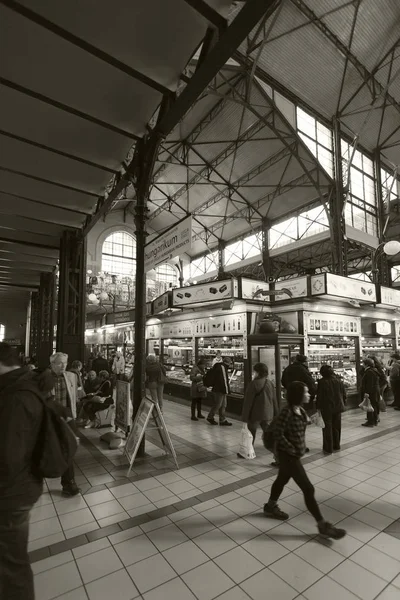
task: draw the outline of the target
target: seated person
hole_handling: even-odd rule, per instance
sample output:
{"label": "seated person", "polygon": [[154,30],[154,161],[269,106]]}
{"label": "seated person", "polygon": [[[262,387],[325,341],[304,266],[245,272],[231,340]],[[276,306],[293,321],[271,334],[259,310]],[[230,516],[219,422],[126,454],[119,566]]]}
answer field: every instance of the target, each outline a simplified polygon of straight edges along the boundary
{"label": "seated person", "polygon": [[85,428],[89,428],[93,427],[96,413],[106,409],[113,404],[112,389],[109,373],[104,370],[99,372],[99,385],[94,395],[86,397],[82,402],[82,406],[79,413],[79,419],[81,423],[85,423]]}
{"label": "seated person", "polygon": [[87,373],[87,375],[84,384],[84,390],[86,394],[86,395],[93,394],[95,393],[98,388],[100,383],[96,373],[93,369]]}

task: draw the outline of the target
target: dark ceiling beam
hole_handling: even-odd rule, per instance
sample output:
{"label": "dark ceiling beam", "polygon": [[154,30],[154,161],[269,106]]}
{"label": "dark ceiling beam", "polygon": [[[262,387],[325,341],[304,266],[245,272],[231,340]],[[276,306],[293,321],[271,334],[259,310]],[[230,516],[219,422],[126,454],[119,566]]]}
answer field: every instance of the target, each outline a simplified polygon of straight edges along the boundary
{"label": "dark ceiling beam", "polygon": [[0,289],[3,288],[14,288],[23,289],[29,291],[35,291],[39,288],[39,284],[37,285],[22,284],[14,283],[0,282]]}
{"label": "dark ceiling beam", "polygon": [[55,265],[46,265],[35,263],[27,262],[7,261],[0,258],[0,272],[21,271],[27,271],[47,272],[51,272],[54,268]]}
{"label": "dark ceiling beam", "polygon": [[12,230],[6,228],[2,228],[0,222],[0,242],[10,243],[17,243],[29,247],[34,247],[49,250],[59,250],[60,240],[57,236],[50,236],[38,234],[33,234],[29,232],[24,232]]}
{"label": "dark ceiling beam", "polygon": [[51,257],[46,257],[26,254],[16,253],[0,248],[0,264],[10,264],[14,265],[14,266],[20,262],[31,263],[39,267],[39,269],[41,265],[46,265],[54,267],[58,259]]}
{"label": "dark ceiling beam", "polygon": [[211,25],[212,25],[221,31],[227,27],[227,20],[219,13],[214,9],[204,0],[185,0],[185,2],[206,20]]}
{"label": "dark ceiling beam", "polygon": [[8,80],[4,78],[0,77],[0,85],[7,87],[27,96],[51,106],[82,119],[92,123],[102,128],[113,132],[117,134],[133,140],[141,139],[139,137],[128,131],[101,120],[53,99]]}
{"label": "dark ceiling beam", "polygon": [[0,165],[0,171],[8,172],[17,175],[40,182],[48,184],[62,188],[72,192],[76,192],[82,194],[98,199],[100,197],[96,193],[74,187],[54,181],[33,175],[17,170],[4,167]]}
{"label": "dark ceiling beam", "polygon": [[0,198],[0,226],[15,228],[18,232],[19,229],[29,232],[34,232],[38,234],[56,235],[58,236],[62,229],[79,229],[79,226],[68,224],[65,222],[57,221],[58,216],[56,212],[52,213],[52,208],[50,205],[48,211],[48,216],[39,215],[38,212],[33,212],[34,216],[30,216],[27,212],[18,214],[12,213],[9,206],[7,211],[7,208],[4,204],[4,199]]}
{"label": "dark ceiling beam", "polygon": [[304,0],[289,0],[311,23],[313,23],[324,35],[339,51],[345,58],[350,63],[355,67],[365,83],[371,82],[378,96],[382,94],[387,98],[388,102],[400,112],[400,105],[397,101],[388,91],[373,75],[358,59],[340,39],[324,24],[322,20],[318,18],[316,14],[309,8]]}
{"label": "dark ceiling beam", "polygon": [[7,191],[0,189],[0,194],[4,194],[17,199],[21,199],[38,205],[39,206],[43,206],[49,209],[54,208],[58,208],[65,211],[72,213],[76,215],[80,215],[83,217],[87,217],[88,214],[91,214],[91,211],[84,212],[71,208],[55,204],[47,203],[36,199]]}
{"label": "dark ceiling beam", "polygon": [[0,0],[0,3],[16,13],[31,21],[91,55],[115,68],[134,79],[151,88],[163,94],[169,91],[166,87],[153,80],[140,72],[105,52],[54,23],[25,6],[13,0]]}
{"label": "dark ceiling beam", "polygon": [[77,156],[71,154],[48,146],[34,141],[6,131],[0,129],[0,136],[6,137],[20,142],[46,151],[80,163],[103,171],[108,172],[113,175],[119,172],[108,167]]}
{"label": "dark ceiling beam", "polygon": [[[229,26],[221,35],[219,39],[194,74],[181,94],[171,103],[171,107],[149,135],[157,139],[166,138],[180,121],[239,46],[264,15],[273,13],[279,5],[281,0],[248,0],[239,13]],[[87,235],[102,216],[108,212],[114,202],[129,183],[128,177],[120,179],[106,199],[99,201],[97,210],[91,219],[89,219],[83,231],[83,235]]]}

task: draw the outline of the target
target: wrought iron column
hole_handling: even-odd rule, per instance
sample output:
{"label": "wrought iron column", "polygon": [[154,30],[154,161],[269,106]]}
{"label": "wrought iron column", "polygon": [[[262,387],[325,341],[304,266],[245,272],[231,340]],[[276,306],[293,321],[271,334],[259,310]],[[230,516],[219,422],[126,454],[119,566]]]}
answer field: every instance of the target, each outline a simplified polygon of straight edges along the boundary
{"label": "wrought iron column", "polygon": [[269,250],[269,231],[271,226],[271,222],[267,218],[263,218],[262,223],[261,235],[262,237],[262,264],[266,281],[273,281],[274,277],[272,263]]}
{"label": "wrought iron column", "polygon": [[330,194],[329,208],[332,226],[331,236],[332,240],[332,258],[333,270],[337,275],[347,276],[347,242],[344,210],[345,210],[346,195],[349,184],[349,180],[344,187],[341,148],[341,132],[339,120],[336,117],[333,122],[334,145],[335,161],[335,192]]}
{"label": "wrought iron column", "polygon": [[[379,242],[381,244],[385,242],[385,237],[386,221],[388,217],[390,209],[390,198],[387,198],[387,207],[385,204],[385,198],[383,197],[383,193],[381,173],[381,163],[379,150],[377,150],[375,154],[375,191],[378,210],[377,219],[377,226]],[[386,254],[382,252],[377,260],[375,276],[375,283],[390,287],[391,277],[391,269]]]}
{"label": "wrought iron column", "polygon": [[30,320],[29,345],[29,356],[32,358],[37,357],[38,349],[39,318],[39,292],[32,292],[30,300],[31,311]]}
{"label": "wrought iron column", "polygon": [[226,245],[224,241],[220,239],[218,246],[218,276],[220,277],[224,277],[225,275],[225,249]]}
{"label": "wrought iron column", "polygon": [[37,361],[39,368],[44,368],[48,366],[49,362],[49,358],[53,352],[54,326],[55,300],[55,272],[49,273],[41,273],[40,280],[40,285],[38,303],[38,323],[37,346]]}
{"label": "wrought iron column", "polygon": [[86,302],[86,240],[76,232],[70,231],[65,231],[62,236],[60,250],[59,281],[57,324],[57,350],[68,354],[70,362],[74,360],[84,360],[84,337]]}

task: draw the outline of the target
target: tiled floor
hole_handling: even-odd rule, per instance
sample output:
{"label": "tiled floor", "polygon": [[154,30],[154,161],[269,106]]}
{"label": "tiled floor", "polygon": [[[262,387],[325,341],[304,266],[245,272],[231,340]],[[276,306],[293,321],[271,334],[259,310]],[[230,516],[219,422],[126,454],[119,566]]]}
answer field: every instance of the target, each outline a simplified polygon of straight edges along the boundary
{"label": "tiled floor", "polygon": [[211,427],[205,422],[193,423],[188,417],[188,408],[168,402],[165,411],[167,424],[174,441],[181,467],[179,471],[173,471],[171,461],[150,443],[147,448],[151,455],[144,461],[136,464],[130,478],[126,478],[126,462],[119,451],[107,451],[98,441],[98,432],[89,431],[77,455],[78,479],[85,495],[70,499],[61,498],[58,481],[51,481],[32,515],[30,546],[38,600],[109,600],[132,600],[137,597],[146,600],[243,600],[248,599],[305,600],[400,600],[400,414],[389,410],[375,429],[362,428],[363,414],[354,410],[343,417],[343,445],[340,453],[327,458],[320,453],[320,430],[311,427],[306,434],[310,453],[304,460],[325,517],[348,530],[347,537],[336,543],[317,537],[313,520],[305,510],[302,496],[292,481],[282,495],[281,507],[291,514],[290,521],[283,523],[266,519],[261,512],[276,471],[269,466],[270,458],[258,440],[256,447],[257,459],[245,462],[236,457],[241,424],[236,421],[232,428]]}

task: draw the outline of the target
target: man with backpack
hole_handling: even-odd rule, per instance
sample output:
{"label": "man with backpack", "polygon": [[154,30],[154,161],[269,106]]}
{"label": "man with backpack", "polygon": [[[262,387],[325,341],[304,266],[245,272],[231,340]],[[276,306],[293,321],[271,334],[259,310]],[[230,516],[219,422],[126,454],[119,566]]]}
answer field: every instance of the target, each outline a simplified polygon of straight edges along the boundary
{"label": "man with backpack", "polygon": [[18,355],[12,347],[5,343],[0,343],[0,598],[7,600],[34,600],[33,578],[28,555],[29,515],[32,508],[42,494],[43,479],[41,474],[35,466],[44,412],[43,399],[52,387],[45,375],[39,376],[27,366],[21,368]]}
{"label": "man with backpack", "polygon": [[229,357],[223,357],[223,361],[215,364],[210,371],[207,372],[204,379],[204,383],[206,387],[212,387],[213,397],[214,395],[214,404],[208,415],[207,420],[211,425],[217,425],[217,422],[214,417],[217,412],[219,413],[219,426],[232,426],[232,423],[227,420],[225,416],[225,413],[227,405],[227,396],[230,392],[229,380],[228,375],[228,370],[231,366],[231,361]]}

